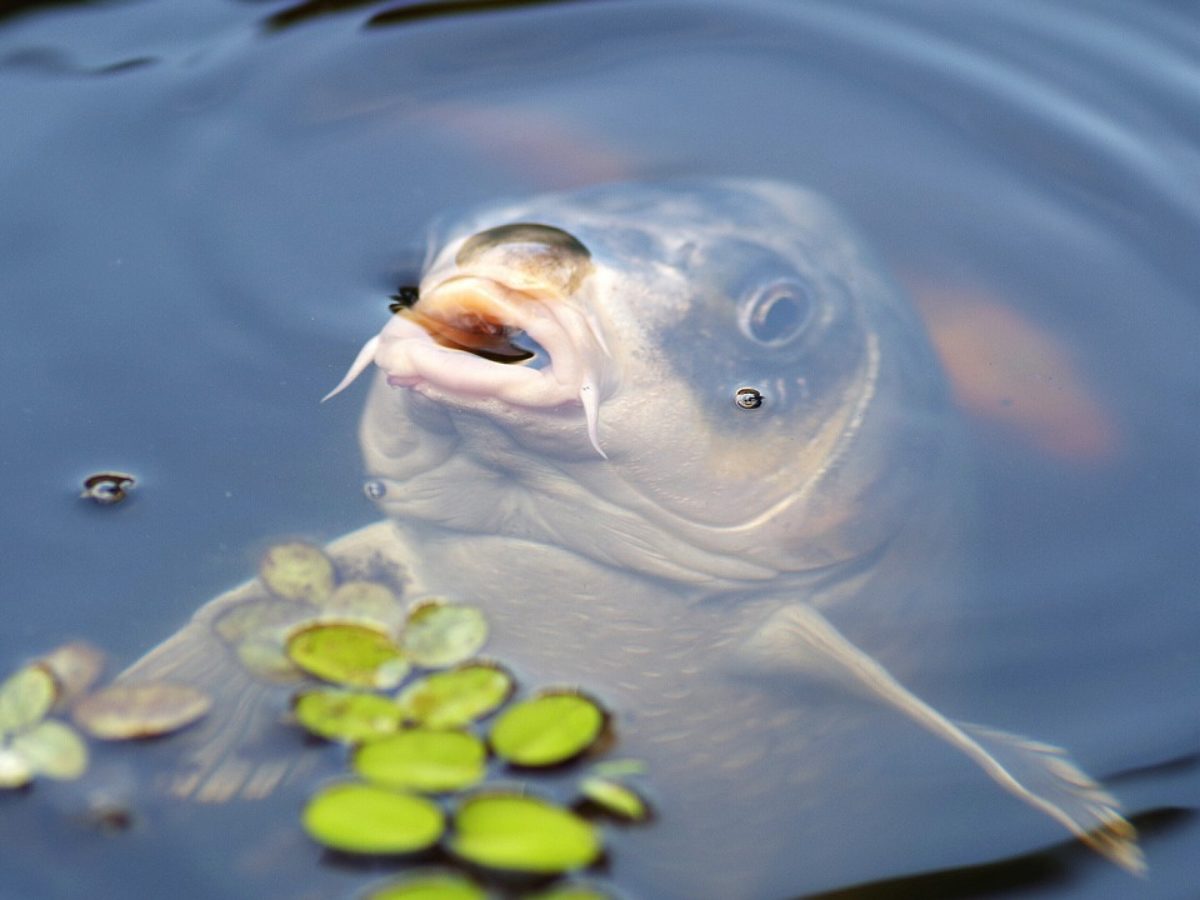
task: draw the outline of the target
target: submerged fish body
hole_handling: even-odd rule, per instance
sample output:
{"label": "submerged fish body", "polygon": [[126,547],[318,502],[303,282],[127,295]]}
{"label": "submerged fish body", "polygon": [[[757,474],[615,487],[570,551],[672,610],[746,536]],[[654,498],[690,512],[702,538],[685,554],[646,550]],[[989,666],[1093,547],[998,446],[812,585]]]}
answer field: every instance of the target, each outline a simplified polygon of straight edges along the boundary
{"label": "submerged fish body", "polygon": [[[852,230],[823,200],[800,188],[775,182],[725,180],[600,187],[483,208],[439,236],[416,295],[364,349],[340,389],[373,364],[380,370],[370,392],[360,434],[372,491],[388,519],[331,545],[343,566],[403,568],[408,596],[440,595],[480,605],[494,626],[489,650],[534,683],[579,684],[601,696],[614,711],[622,752],[648,761],[662,821],[620,846],[618,869],[662,896],[777,896],[834,885],[806,879],[806,853],[818,856],[828,877],[861,880],[919,865],[921,854],[902,839],[872,862],[856,850],[852,829],[870,830],[872,810],[840,805],[839,794],[868,797],[881,778],[855,769],[855,760],[877,741],[919,725],[965,755],[999,784],[1129,869],[1142,866],[1133,834],[1110,796],[1055,747],[949,719],[906,688],[892,673],[920,671],[921,644],[946,639],[939,616],[957,593],[958,442],[941,377],[918,321]],[[180,793],[263,793],[286,774],[279,765],[231,772],[225,761],[258,713],[257,685],[204,663],[204,681],[223,677],[241,726],[213,725]],[[216,612],[238,599],[236,592],[202,609],[193,622],[125,676],[195,673]],[[877,702],[828,689],[831,680]]]}

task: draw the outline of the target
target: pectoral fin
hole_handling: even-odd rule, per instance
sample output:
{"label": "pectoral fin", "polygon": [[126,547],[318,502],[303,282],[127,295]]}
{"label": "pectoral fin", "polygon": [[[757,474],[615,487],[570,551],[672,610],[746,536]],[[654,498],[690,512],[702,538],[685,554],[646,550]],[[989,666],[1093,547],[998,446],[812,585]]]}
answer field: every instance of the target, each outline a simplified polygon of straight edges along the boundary
{"label": "pectoral fin", "polygon": [[[224,593],[200,608],[187,624],[119,675],[121,682],[164,680],[193,686],[207,693],[213,701],[208,717],[181,734],[169,738],[169,746],[178,753],[178,763],[167,773],[165,789],[175,796],[213,803],[266,797],[281,784],[311,770],[317,758],[280,722],[288,702],[287,677],[269,681],[253,674],[238,657],[238,649],[222,639],[216,626],[223,615],[240,606],[267,598],[266,589],[255,579]],[[342,537],[327,547],[343,578],[372,578],[386,582],[400,592],[408,578],[403,546],[390,522],[380,522]],[[297,622],[306,615],[300,609]]]}
{"label": "pectoral fin", "polygon": [[904,713],[913,721],[960,750],[1006,790],[1060,822],[1084,842],[1123,868],[1140,875],[1146,868],[1133,826],[1119,813],[1117,801],[1071,760],[1064,749],[990,728],[950,720],[904,687],[880,664],[849,641],[815,609],[805,604],[793,604],[776,611],[742,648],[744,660],[773,673],[794,671],[798,674],[816,671],[835,677]]}

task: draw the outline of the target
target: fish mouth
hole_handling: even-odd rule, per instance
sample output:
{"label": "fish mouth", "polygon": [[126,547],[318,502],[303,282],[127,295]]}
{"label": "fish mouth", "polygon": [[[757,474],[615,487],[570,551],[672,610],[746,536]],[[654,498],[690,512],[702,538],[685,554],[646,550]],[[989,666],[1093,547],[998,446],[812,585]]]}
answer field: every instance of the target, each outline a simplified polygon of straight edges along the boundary
{"label": "fish mouth", "polygon": [[458,273],[423,288],[417,302],[398,310],[379,335],[367,342],[341,382],[324,399],[331,398],[349,385],[373,362],[386,372],[388,384],[453,402],[494,399],[512,406],[530,408],[582,407],[589,440],[600,456],[606,456],[598,441],[601,361],[609,355],[596,322],[572,297],[515,288],[492,276]]}

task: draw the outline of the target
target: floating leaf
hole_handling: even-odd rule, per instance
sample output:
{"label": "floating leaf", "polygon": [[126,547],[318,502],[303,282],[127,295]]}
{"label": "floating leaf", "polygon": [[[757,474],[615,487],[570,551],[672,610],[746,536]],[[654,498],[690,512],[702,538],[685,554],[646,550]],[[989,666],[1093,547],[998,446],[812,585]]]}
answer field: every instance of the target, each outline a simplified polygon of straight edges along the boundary
{"label": "floating leaf", "polygon": [[233,606],[217,618],[213,625],[214,630],[226,642],[236,645],[248,640],[274,641],[281,648],[286,633],[305,620],[314,618],[317,613],[317,608],[304,603],[272,597],[260,597]]}
{"label": "floating leaf", "polygon": [[514,683],[510,674],[499,666],[475,662],[450,671],[435,673],[418,680],[401,692],[396,700],[407,720],[433,728],[449,728],[464,727],[502,705],[512,694]]}
{"label": "floating leaf", "polygon": [[0,747],[0,789],[11,789],[23,787],[33,780],[35,773],[31,763],[21,754],[9,748]]}
{"label": "floating leaf", "polygon": [[69,705],[93,686],[103,671],[105,663],[105,654],[97,648],[83,641],[77,641],[60,646],[43,657],[38,662],[53,675],[57,688],[56,706],[61,707]]}
{"label": "floating leaf", "polygon": [[649,815],[649,811],[643,799],[631,788],[606,778],[591,775],[580,782],[580,792],[589,801],[606,812],[621,819],[633,822],[645,821]]}
{"label": "floating leaf", "polygon": [[20,669],[0,685],[0,735],[19,731],[28,728],[43,719],[55,702],[57,689],[54,677],[43,665],[35,664]]}
{"label": "floating leaf", "polygon": [[211,707],[211,698],[201,691],[186,685],[161,681],[147,681],[128,684],[120,683],[109,686],[83,699],[74,709],[73,716],[77,724],[94,737],[110,740],[140,739],[166,734],[180,729],[202,718]]}
{"label": "floating leaf", "polygon": [[438,841],[444,829],[444,817],[439,807],[431,801],[416,795],[358,783],[346,782],[326,787],[310,799],[302,814],[302,823],[305,830],[314,840],[330,848],[350,853],[373,854],[397,854],[414,852],[428,848]]}
{"label": "floating leaf", "polygon": [[486,750],[482,742],[473,735],[459,731],[436,731],[421,729],[409,729],[361,746],[354,754],[353,769],[368,781],[388,787],[409,789],[432,793],[460,790],[474,785],[484,778]]}
{"label": "floating leaf", "polygon": [[498,792],[478,795],[464,802],[455,816],[455,832],[449,847],[456,855],[472,863],[491,868],[546,874],[563,872],[587,866],[598,858],[602,848],[598,832],[591,824],[571,812],[534,797],[513,793]]}
{"label": "floating leaf", "polygon": [[391,589],[377,582],[361,580],[353,580],[339,585],[328,600],[322,603],[323,610],[353,619],[360,619],[378,623],[389,628],[398,628],[404,620],[404,608]]}
{"label": "floating leaf", "polygon": [[271,547],[264,556],[259,569],[260,579],[272,593],[287,600],[302,600],[319,604],[328,599],[333,592],[336,576],[333,563],[320,548],[304,542],[290,542]]}
{"label": "floating leaf", "polygon": [[446,873],[420,875],[389,883],[374,890],[365,896],[364,900],[487,900],[488,895],[480,886],[462,876]]}
{"label": "floating leaf", "polygon": [[374,627],[354,622],[323,622],[304,626],[292,633],[286,640],[286,654],[298,667],[319,678],[338,684],[359,687],[386,689],[397,686],[407,673],[409,666],[401,651],[386,632]]}
{"label": "floating leaf", "polygon": [[402,714],[398,706],[390,699],[371,693],[331,690],[312,690],[300,694],[293,700],[293,713],[300,724],[310,732],[326,739],[351,743],[376,739],[396,732],[402,723]]}
{"label": "floating leaf", "polygon": [[35,773],[59,780],[71,780],[80,777],[87,768],[88,756],[86,745],[76,732],[63,723],[55,721],[44,721],[11,739],[11,750],[24,758]]}
{"label": "floating leaf", "polygon": [[403,645],[410,659],[417,665],[429,668],[440,668],[460,663],[474,656],[486,642],[488,627],[482,612],[474,607],[431,601],[416,606],[409,615],[403,635]]}
{"label": "floating leaf", "polygon": [[522,766],[537,767],[555,765],[576,757],[592,745],[601,734],[605,723],[605,715],[595,702],[578,693],[563,692],[545,694],[514,705],[499,716],[491,729],[490,742],[497,755],[508,762]]}

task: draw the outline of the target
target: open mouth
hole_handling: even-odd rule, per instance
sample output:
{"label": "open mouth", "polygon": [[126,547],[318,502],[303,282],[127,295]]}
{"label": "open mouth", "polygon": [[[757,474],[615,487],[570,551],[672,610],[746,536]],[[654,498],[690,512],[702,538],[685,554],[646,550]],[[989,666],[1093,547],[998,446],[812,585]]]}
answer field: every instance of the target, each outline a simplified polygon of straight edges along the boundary
{"label": "open mouth", "polygon": [[367,342],[342,381],[325,399],[339,393],[373,362],[385,371],[390,385],[453,401],[492,399],[525,408],[583,407],[590,443],[604,457],[598,441],[599,371],[607,352],[596,324],[574,301],[558,296],[540,296],[512,288],[493,277],[456,274],[426,289],[412,305],[400,307],[379,335]]}

